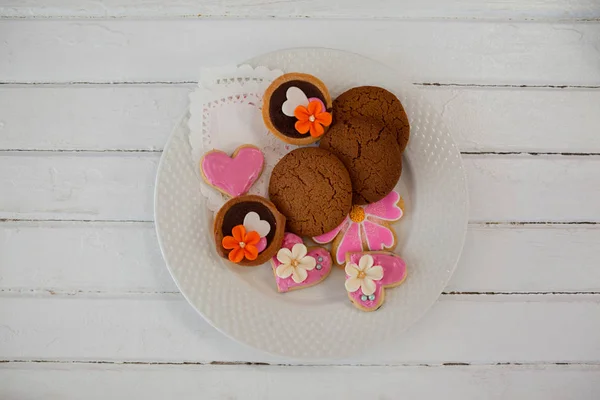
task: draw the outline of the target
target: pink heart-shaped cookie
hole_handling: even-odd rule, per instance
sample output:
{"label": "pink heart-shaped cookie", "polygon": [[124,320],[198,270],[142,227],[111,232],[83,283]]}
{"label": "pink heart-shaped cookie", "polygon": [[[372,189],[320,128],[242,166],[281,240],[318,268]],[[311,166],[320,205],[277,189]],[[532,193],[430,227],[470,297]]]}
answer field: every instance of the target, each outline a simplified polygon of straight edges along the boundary
{"label": "pink heart-shaped cookie", "polygon": [[[332,268],[332,261],[330,252],[326,249],[321,247],[314,247],[306,248],[301,238],[295,234],[286,232],[282,244],[282,249],[287,249],[294,253],[300,251],[301,259],[292,261],[300,261],[298,268],[303,268],[303,264],[308,265],[310,269],[305,269],[306,273],[299,274],[296,272],[287,276],[285,272],[277,269],[283,265],[280,259],[285,259],[279,253],[275,256],[271,260],[278,291],[283,293],[293,290],[306,288],[317,284],[324,280],[330,273]],[[299,248],[294,249],[294,245],[299,245]],[[296,282],[296,280],[301,280],[301,282]]]}
{"label": "pink heart-shaped cookie", "polygon": [[261,175],[264,164],[264,156],[259,148],[249,145],[244,145],[237,148],[234,152],[231,157],[222,151],[214,150],[206,153],[200,161],[200,166],[203,177],[207,183],[230,197],[236,197],[245,194]]}
{"label": "pink heart-shaped cookie", "polygon": [[363,252],[347,253],[345,269],[346,275],[346,281],[345,285],[350,299],[355,306],[364,311],[373,311],[378,309],[382,305],[385,298],[385,289],[397,286],[404,282],[407,276],[407,270],[405,261],[396,254],[384,251],[375,251],[371,252]]}

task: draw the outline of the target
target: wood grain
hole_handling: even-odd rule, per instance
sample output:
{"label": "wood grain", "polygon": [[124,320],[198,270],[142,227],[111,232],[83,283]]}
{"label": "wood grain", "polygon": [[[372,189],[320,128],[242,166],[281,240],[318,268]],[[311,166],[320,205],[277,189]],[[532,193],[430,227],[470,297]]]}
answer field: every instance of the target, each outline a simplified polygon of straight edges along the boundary
{"label": "wood grain", "polygon": [[[130,398],[132,393],[149,398],[238,398],[268,398],[409,397],[463,399],[546,398],[600,398],[600,294],[600,270],[597,265],[600,239],[600,113],[600,4],[593,0],[538,0],[487,2],[471,0],[344,1],[180,0],[174,2],[118,0],[0,0],[0,220],[0,386],[0,398]],[[183,111],[200,67],[237,63],[259,53],[309,44],[358,52],[400,69],[440,108],[463,153],[524,153],[528,155],[468,154],[464,158],[470,188],[471,218],[465,248],[456,273],[445,291],[464,293],[443,296],[418,324],[389,346],[329,365],[303,365],[235,343],[208,325],[177,292],[158,250],[152,220],[152,195],[158,158],[171,129]],[[578,152],[578,156],[532,154]],[[242,365],[244,361],[273,365]]]}
{"label": "wood grain", "polygon": [[[0,203],[0,218],[15,219],[123,220],[150,221],[153,217],[153,189],[159,154],[113,153],[63,153],[9,152],[0,154],[0,187],[4,188]],[[600,222],[600,157],[558,156],[502,156],[468,155],[464,159],[470,194],[470,218],[472,222],[506,221],[571,222],[575,221]]]}
{"label": "wood grain", "polygon": [[532,157],[522,156],[488,157],[479,155],[465,157],[464,162],[467,174],[470,194],[470,221],[531,221],[535,222],[554,221],[592,221],[597,222],[600,215],[600,157],[554,156],[537,156]]}
{"label": "wood grain", "polygon": [[600,292],[600,272],[597,266],[600,238],[600,226],[564,225],[550,226],[536,225],[507,227],[503,226],[479,226],[471,225],[468,230],[464,249],[458,266],[452,279],[445,290],[449,292],[537,292],[541,291],[560,292]]}
{"label": "wood grain", "polygon": [[[42,86],[32,85],[0,86],[0,150],[161,150],[171,131],[187,107],[187,95],[195,85],[152,85],[56,85]],[[434,87],[428,86],[419,88],[437,109],[441,110],[445,121],[462,151],[508,152],[512,151],[531,152],[567,152],[600,153],[600,135],[596,134],[600,121],[600,113],[596,112],[600,99],[600,89],[575,89]],[[31,111],[35,111],[35,118],[30,118]]]}
{"label": "wood grain", "polygon": [[[176,287],[166,268],[159,250],[153,223],[135,223],[27,222],[1,222],[0,232],[0,290],[9,293],[51,292],[76,294],[100,292],[110,294],[167,292],[178,292]],[[538,292],[600,292],[600,270],[597,265],[600,226],[487,226],[471,225],[468,230],[465,247],[455,273],[445,292],[488,292],[499,293]]]}
{"label": "wood grain", "polygon": [[122,153],[115,154],[103,153],[72,155],[40,153],[5,153],[0,159],[0,186],[5,189],[0,201],[0,218],[24,218],[93,220],[112,219],[135,220],[151,220],[153,213],[153,193],[155,176],[159,158],[157,154],[144,154]]}
{"label": "wood grain", "polygon": [[[207,324],[180,295],[112,296],[38,296],[33,297],[4,295],[0,304],[2,358],[8,360],[82,360],[183,362],[244,361],[278,363],[306,363],[312,360],[296,361],[269,355],[234,342]],[[346,360],[336,360],[335,364],[402,364],[467,362],[476,364],[506,362],[596,362],[600,357],[600,344],[597,333],[600,328],[600,302],[597,296],[544,296],[463,296],[445,296],[432,307],[423,318],[391,346],[376,345],[372,351]]]}
{"label": "wood grain", "polygon": [[163,2],[132,0],[121,1],[115,0],[105,0],[100,3],[90,0],[46,0],[42,1],[26,0],[0,0],[0,16],[24,18],[73,17],[98,18],[113,17],[117,18],[138,17],[183,17],[274,18],[363,18],[367,19],[382,18],[485,18],[494,19],[507,18],[512,20],[527,19],[563,19],[576,18],[591,19],[600,17],[600,10],[598,4],[591,0],[553,0],[547,1],[533,0],[521,1],[511,0],[489,3],[472,0],[456,0],[451,2],[438,0],[421,1],[417,0],[407,0],[400,3],[390,0],[375,0],[367,3],[356,0],[345,1],[339,0],[328,1],[327,4],[315,0],[266,2],[259,0],[230,0],[224,1],[204,0],[200,1],[182,0],[175,2]]}
{"label": "wood grain", "polygon": [[[320,46],[356,52],[398,68],[413,82],[434,82],[500,84],[600,85],[600,23],[582,23],[552,24],[523,23],[361,20],[361,34],[356,36],[356,22],[348,20],[171,20],[114,20],[2,20],[0,24],[0,82],[69,82],[78,81],[95,82],[196,81],[200,67],[238,63],[262,53],[290,47]],[[220,40],[213,40],[217,33]]]}
{"label": "wood grain", "polygon": [[[153,365],[27,364],[0,364],[0,379],[7,383],[0,387],[0,396],[9,399],[56,397],[62,399],[130,399],[132,393],[145,399],[186,398],[219,399],[235,399],[242,392],[247,399],[319,399],[376,397],[382,399],[396,398],[400,395],[410,398],[480,400],[522,399],[535,400],[576,398],[582,400],[597,399],[600,394],[600,368],[596,365],[571,366],[452,366],[344,367],[327,366],[315,368],[295,367],[224,365]],[[311,383],[298,385],[298,381]]]}
{"label": "wood grain", "polygon": [[[2,138],[0,145],[2,149],[69,150],[158,150],[162,149],[172,129],[185,112],[188,104],[187,94],[194,85],[104,85],[94,86],[80,85],[40,86],[23,85],[14,86],[0,86],[0,134]],[[31,113],[35,113],[35,118],[31,118]]]}

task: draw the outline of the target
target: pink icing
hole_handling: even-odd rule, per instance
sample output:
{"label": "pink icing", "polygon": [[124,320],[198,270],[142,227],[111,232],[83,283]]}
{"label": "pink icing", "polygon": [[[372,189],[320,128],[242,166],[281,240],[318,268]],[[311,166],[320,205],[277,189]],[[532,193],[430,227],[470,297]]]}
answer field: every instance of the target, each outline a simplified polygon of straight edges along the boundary
{"label": "pink icing", "polygon": [[331,231],[322,235],[314,237],[313,238],[314,241],[320,244],[325,244],[330,242],[334,240],[334,239],[337,235],[345,226],[348,223],[349,219],[347,216],[346,218],[339,226],[335,228]]}
{"label": "pink icing", "polygon": [[360,224],[352,222],[342,238],[337,248],[336,257],[337,264],[344,264],[345,256],[347,252],[354,252],[362,250],[362,243],[359,228],[360,228]]}
{"label": "pink icing", "polygon": [[[316,267],[312,270],[308,271],[307,279],[303,282],[299,283],[294,282],[291,276],[287,278],[281,278],[275,275],[276,282],[279,292],[286,292],[294,288],[299,288],[309,286],[321,280],[329,274],[332,266],[331,256],[328,250],[321,248],[316,248],[308,251],[307,255],[314,257],[318,264],[319,264],[323,267],[319,271]],[[286,232],[283,239],[282,248],[286,248],[291,249],[295,243],[303,243],[302,239],[298,236],[294,234]],[[272,259],[273,272],[281,264],[275,255]],[[318,257],[322,257],[322,262],[318,261]]]}
{"label": "pink icing", "polygon": [[296,244],[303,243],[303,242],[302,238],[297,235],[293,234],[294,233],[285,232],[284,234],[284,238],[282,242],[282,248],[286,248],[291,249],[295,243]]}
{"label": "pink icing", "polygon": [[321,99],[314,97],[308,99],[309,101],[309,103],[313,101],[320,103],[321,107],[320,113],[321,112],[326,112],[327,110],[325,106],[325,105]]}
{"label": "pink icing", "polygon": [[367,245],[369,250],[373,250],[374,251],[392,247],[394,243],[394,236],[391,230],[386,227],[367,220],[366,219],[363,223],[364,232]]}
{"label": "pink icing", "polygon": [[381,200],[377,202],[368,205],[364,207],[365,214],[374,216],[381,219],[388,221],[396,221],[402,217],[402,209],[396,205],[400,199],[400,196],[397,192],[393,191]]}
{"label": "pink icing", "polygon": [[322,244],[328,243],[332,241],[339,235],[341,235],[340,240],[335,256],[337,264],[343,264],[346,252],[357,252],[363,250],[363,241],[364,239],[366,249],[374,251],[382,250],[386,248],[391,248],[394,244],[394,236],[392,232],[389,228],[378,223],[378,220],[395,221],[401,218],[403,214],[401,208],[397,206],[400,196],[397,192],[393,191],[378,202],[363,206],[367,219],[358,223],[353,221],[348,217],[337,227],[333,230],[322,235],[312,238],[316,242]]}
{"label": "pink icing", "polygon": [[362,256],[366,254],[371,254],[374,260],[374,265],[381,265],[384,273],[382,279],[378,281],[374,281],[376,285],[375,297],[374,300],[369,300],[363,301],[361,297],[363,293],[360,288],[354,292],[348,294],[357,303],[366,308],[377,308],[380,304],[380,300],[383,290],[386,286],[392,286],[404,280],[407,274],[407,270],[405,261],[397,255],[390,253],[380,254],[366,253],[352,253],[349,258],[350,262],[357,264]]}
{"label": "pink icing", "polygon": [[234,158],[220,151],[210,151],[202,158],[201,169],[209,184],[218,188],[233,197],[237,197],[247,192],[260,175],[262,171],[264,163],[264,157],[262,153],[259,149],[252,147],[241,147]]}
{"label": "pink icing", "polygon": [[263,251],[264,251],[267,246],[267,241],[266,237],[262,237],[256,246],[259,253]]}

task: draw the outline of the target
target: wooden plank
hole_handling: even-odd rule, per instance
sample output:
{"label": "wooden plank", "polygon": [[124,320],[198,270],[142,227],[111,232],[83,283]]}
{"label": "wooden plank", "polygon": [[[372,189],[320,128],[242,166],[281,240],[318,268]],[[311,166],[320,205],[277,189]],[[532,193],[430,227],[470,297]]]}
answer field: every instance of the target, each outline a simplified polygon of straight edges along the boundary
{"label": "wooden plank", "polygon": [[[153,189],[159,154],[113,153],[79,153],[66,155],[62,153],[10,152],[0,154],[0,187],[4,188],[0,201],[0,218],[37,219],[114,220],[153,220]],[[464,157],[470,193],[470,217],[473,222],[488,221],[559,221],[563,222],[582,221],[599,221],[600,211],[600,156],[486,156],[476,155]]]}
{"label": "wooden plank", "polygon": [[[0,134],[2,138],[0,149],[36,150],[105,150],[109,149],[132,150],[161,150],[169,134],[187,107],[187,95],[194,85],[63,85],[37,86],[33,85],[0,86]],[[600,113],[596,112],[600,99],[600,90],[575,89],[431,87],[421,87],[433,105],[439,109],[462,151],[490,151],[573,152],[600,153],[600,135],[596,134],[600,121]],[[35,118],[31,118],[31,111],[35,109]]]}
{"label": "wooden plank", "polygon": [[317,46],[351,51],[375,58],[387,64],[401,68],[403,73],[414,82],[425,82],[600,85],[600,54],[596,48],[600,35],[600,23],[535,24],[525,23],[366,20],[361,22],[361,34],[356,36],[356,22],[349,20],[236,20],[232,19],[210,20],[66,20],[2,20],[0,24],[0,82],[46,82],[197,81],[199,68],[241,62],[259,54],[283,48]]}
{"label": "wooden plank", "polygon": [[0,0],[0,16],[18,18],[78,17],[95,18],[114,17],[118,18],[131,17],[227,17],[242,18],[246,17],[261,18],[267,17],[284,18],[442,18],[489,18],[494,19],[507,18],[512,20],[527,19],[557,19],[578,18],[591,19],[600,17],[599,5],[591,0],[552,0],[548,1],[532,0],[523,1],[507,0],[491,3],[469,0],[456,0],[452,1],[432,0],[427,1],[407,0],[400,3],[390,0],[375,0],[367,3],[356,0],[347,1],[335,0],[324,3],[314,0],[295,1],[285,0],[276,3],[257,0],[198,1],[182,0],[173,3],[132,0],[121,1],[115,0],[104,0],[101,4],[90,0],[83,1],[71,0],[44,0],[43,2],[31,0]]}
{"label": "wooden plank", "polygon": [[[144,292],[175,292],[177,289],[165,266],[157,244],[153,224],[149,223],[15,222],[3,222],[0,227],[0,290],[13,292],[46,291],[74,293],[83,292],[129,293]],[[599,226],[523,226],[469,226],[463,253],[454,276],[445,291],[456,292],[600,292],[600,270],[598,266],[598,244],[600,240]]]}
{"label": "wooden plank", "polygon": [[97,220],[107,219],[138,220],[148,220],[152,218],[154,181],[159,158],[158,154],[104,153],[65,155],[61,153],[4,153],[0,158],[0,186],[3,192],[0,198],[0,218],[23,218]]}
{"label": "wooden plank", "polygon": [[363,367],[328,366],[320,367],[296,367],[221,365],[130,365],[51,364],[44,363],[26,364],[0,364],[0,379],[6,383],[0,387],[0,396],[7,399],[42,398],[79,399],[130,399],[132,393],[147,399],[182,398],[222,399],[235,398],[242,392],[247,399],[323,399],[344,398],[353,399],[372,398],[389,399],[401,397],[458,400],[481,400],[519,399],[538,400],[576,398],[580,400],[597,399],[600,394],[600,367],[595,365],[539,366],[438,366]]}
{"label": "wooden plank", "polygon": [[0,87],[0,134],[2,138],[0,145],[2,149],[77,150],[105,150],[109,149],[128,150],[153,150],[162,149],[167,138],[176,123],[184,113],[188,104],[187,95],[193,85],[116,85],[82,86],[77,85],[61,86],[14,86],[6,85]]}
{"label": "wooden plank", "polygon": [[429,87],[424,90],[432,104],[442,111],[443,118],[462,151],[509,152],[569,152],[600,153],[600,135],[596,134],[600,125],[600,113],[597,108],[600,103],[600,90],[526,88],[501,88]]}
{"label": "wooden plank", "polygon": [[493,226],[481,226],[471,225],[468,230],[465,245],[459,264],[451,281],[445,290],[449,292],[566,292],[600,292],[600,272],[598,266],[598,257],[600,250],[600,226],[517,226],[512,228]]}
{"label": "wooden plank", "polygon": [[[41,296],[29,297],[8,295],[0,301],[1,339],[0,360],[53,360],[171,362],[247,361],[277,363],[305,363],[311,360],[289,360],[266,354],[234,342],[209,326],[180,295],[104,296]],[[598,296],[513,296],[445,296],[412,328],[393,343],[379,343],[372,351],[346,360],[340,360],[339,364],[384,364],[465,362],[474,364],[506,362],[597,362],[600,358],[600,344],[597,333],[600,328],[600,302]]]}
{"label": "wooden plank", "polygon": [[80,291],[108,291],[113,293],[142,292],[173,292],[177,289],[165,266],[159,249],[153,223],[91,223],[55,222],[4,222],[0,228],[0,289],[6,289],[24,291],[41,289],[76,293]]}
{"label": "wooden plank", "polygon": [[470,221],[532,221],[536,222],[553,221],[598,221],[600,214],[600,157],[562,156],[499,156],[490,157],[479,155],[464,157],[470,195]]}

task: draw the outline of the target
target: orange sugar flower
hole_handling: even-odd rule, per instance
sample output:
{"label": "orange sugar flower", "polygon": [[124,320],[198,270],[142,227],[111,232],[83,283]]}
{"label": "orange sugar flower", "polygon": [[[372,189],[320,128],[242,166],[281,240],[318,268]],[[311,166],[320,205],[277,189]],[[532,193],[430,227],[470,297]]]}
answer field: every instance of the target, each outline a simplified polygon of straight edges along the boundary
{"label": "orange sugar flower", "polygon": [[324,134],[324,126],[329,126],[332,122],[332,117],[331,113],[324,111],[320,101],[313,100],[309,102],[308,106],[299,105],[294,111],[294,115],[298,120],[295,124],[295,128],[299,133],[304,134],[310,132],[311,137],[318,137]]}
{"label": "orange sugar flower", "polygon": [[255,231],[246,232],[244,225],[237,225],[232,230],[232,236],[225,236],[222,241],[222,244],[225,249],[231,249],[228,255],[229,260],[237,264],[245,258],[249,260],[255,260],[258,255],[257,245],[260,240],[259,234]]}

